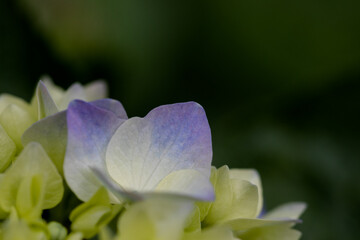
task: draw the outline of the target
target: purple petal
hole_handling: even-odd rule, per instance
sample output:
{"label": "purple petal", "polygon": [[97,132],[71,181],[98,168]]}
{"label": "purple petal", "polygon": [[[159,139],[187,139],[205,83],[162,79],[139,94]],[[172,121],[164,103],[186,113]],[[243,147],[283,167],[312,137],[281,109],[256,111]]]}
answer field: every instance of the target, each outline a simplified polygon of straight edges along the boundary
{"label": "purple petal", "polygon": [[106,163],[110,176],[126,190],[148,191],[155,188],[159,182],[172,172],[183,169],[194,169],[209,177],[211,169],[212,151],[210,128],[203,108],[199,104],[192,102],[183,103],[161,106],[153,110],[144,118],[131,118],[119,127],[109,143],[106,155]]}
{"label": "purple petal", "polygon": [[[115,131],[125,120],[118,117],[117,111],[109,111],[97,106],[104,106],[102,102],[97,101],[93,104],[78,100],[74,100],[69,106],[67,113],[68,139],[64,168],[64,172],[66,180],[73,192],[82,200],[86,201],[93,195],[101,184],[94,175],[91,168],[95,168],[105,171],[105,155],[106,147],[111,137]],[[101,101],[107,101],[113,104],[113,102],[105,99]]]}

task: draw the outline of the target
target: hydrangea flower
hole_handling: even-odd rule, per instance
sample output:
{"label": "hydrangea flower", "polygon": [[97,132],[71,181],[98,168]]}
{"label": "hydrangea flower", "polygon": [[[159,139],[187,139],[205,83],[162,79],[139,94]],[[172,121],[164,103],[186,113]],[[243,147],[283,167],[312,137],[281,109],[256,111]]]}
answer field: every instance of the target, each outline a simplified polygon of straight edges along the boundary
{"label": "hydrangea flower", "polygon": [[88,103],[77,100],[71,103],[67,111],[67,119],[68,135],[67,150],[64,165],[64,171],[66,180],[72,190],[81,200],[86,201],[93,195],[102,184],[99,180],[99,175],[108,187],[112,187],[113,192],[117,198],[112,198],[115,202],[123,200],[122,197],[137,199],[153,193],[181,194],[198,199],[211,201],[214,197],[213,188],[209,180],[211,168],[212,151],[210,130],[204,110],[199,104],[192,102],[160,106],[151,111],[143,118],[135,117],[127,119],[126,115],[116,114],[114,109],[105,110]]}
{"label": "hydrangea flower", "polygon": [[[18,98],[7,95],[0,95],[0,202],[0,239],[61,240],[74,240],[89,239],[95,236],[100,240],[160,240],[164,239],[181,240],[298,240],[301,234],[293,228],[306,205],[302,203],[289,203],[264,214],[261,182],[257,171],[249,169],[230,169],[226,166],[219,168],[211,167],[212,153],[210,128],[204,110],[199,104],[191,102],[166,105],[155,108],[143,118],[136,117],[128,118],[120,102],[110,99],[101,99],[107,90],[100,81],[85,87],[75,83],[66,92],[47,80],[39,82],[33,102],[29,104]],[[70,226],[66,227],[63,222],[48,217],[55,205],[62,215],[69,212]],[[84,202],[77,206],[67,202],[75,195]],[[108,223],[118,217],[117,231]],[[63,185],[63,175],[70,188]]]}

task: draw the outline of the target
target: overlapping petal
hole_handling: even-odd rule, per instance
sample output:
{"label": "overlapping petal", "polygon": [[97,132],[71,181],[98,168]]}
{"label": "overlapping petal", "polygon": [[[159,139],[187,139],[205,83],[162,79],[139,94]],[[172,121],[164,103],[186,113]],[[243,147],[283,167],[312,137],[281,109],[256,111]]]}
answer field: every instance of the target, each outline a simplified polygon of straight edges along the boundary
{"label": "overlapping petal", "polygon": [[94,104],[87,103],[79,100],[74,100],[69,106],[67,113],[67,125],[68,131],[67,148],[64,166],[64,172],[67,183],[73,191],[81,200],[86,201],[96,192],[98,188],[102,185],[91,169],[94,168],[105,171],[105,155],[106,147],[111,137],[115,131],[125,120],[119,117],[119,111],[115,112],[98,107]]}

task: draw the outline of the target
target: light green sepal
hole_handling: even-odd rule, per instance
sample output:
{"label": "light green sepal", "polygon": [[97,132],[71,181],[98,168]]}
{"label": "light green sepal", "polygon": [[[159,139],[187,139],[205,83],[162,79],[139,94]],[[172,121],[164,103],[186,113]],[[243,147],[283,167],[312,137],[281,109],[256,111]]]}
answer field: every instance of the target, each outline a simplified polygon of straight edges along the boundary
{"label": "light green sepal", "polygon": [[306,204],[302,202],[295,202],[291,203],[287,203],[280,206],[265,214],[264,219],[298,219],[305,210],[306,208]]}
{"label": "light green sepal", "polygon": [[83,234],[80,232],[73,232],[75,233],[70,233],[66,239],[67,240],[82,240],[83,238]]}
{"label": "light green sepal", "polygon": [[51,240],[65,240],[65,239],[67,235],[67,229],[59,223],[57,222],[51,222],[48,224],[48,228],[51,238]]}
{"label": "light green sepal", "polygon": [[113,240],[114,238],[114,234],[110,228],[106,226],[102,227],[99,231],[98,238],[100,240]]}
{"label": "light green sepal", "polygon": [[[197,202],[196,205],[198,206],[200,215],[200,221],[202,222],[208,214],[213,202]],[[215,196],[216,194],[216,187],[218,174],[218,170],[214,167],[212,167],[211,171],[210,180],[215,190]],[[216,201],[216,198],[215,199]]]}
{"label": "light green sepal", "polygon": [[67,136],[67,132],[66,113],[63,111],[47,117],[38,121],[25,131],[22,137],[22,142],[24,146],[25,146],[31,142],[36,142],[40,143],[51,159],[55,165],[60,174],[63,175],[63,164],[66,150]]}
{"label": "light green sepal", "polygon": [[201,231],[201,225],[200,212],[199,207],[195,205],[195,207],[191,214],[189,215],[186,226],[185,231],[188,232],[192,232]]}
{"label": "light green sepal", "polygon": [[256,170],[252,169],[230,169],[229,174],[230,172],[230,177],[231,179],[244,180],[248,181],[254,185],[256,185],[258,190],[258,203],[257,210],[255,214],[255,216],[259,216],[263,206],[263,193],[261,181],[259,173]]}
{"label": "light green sepal", "polygon": [[1,94],[0,97],[0,113],[2,113],[8,106],[12,104],[17,106],[27,112],[32,113],[32,109],[30,105],[22,99],[18,97],[8,94]]}
{"label": "light green sepal", "polygon": [[12,139],[11,139],[1,125],[0,126],[0,169],[0,173],[4,171],[10,164],[14,158],[16,151],[16,146]]}
{"label": "light green sepal", "polygon": [[201,232],[189,233],[185,233],[182,239],[183,240],[234,240],[238,239],[234,237],[232,231],[229,229],[225,227],[211,227],[213,228],[205,229],[205,230]]}
{"label": "light green sepal", "polygon": [[37,104],[38,110],[38,120],[59,112],[59,109],[49,92],[45,84],[41,81],[39,81],[36,91]]}
{"label": "light green sepal", "polygon": [[291,229],[289,225],[276,225],[274,226],[269,226],[256,228],[246,232],[238,235],[240,239],[245,240],[275,240],[273,239],[280,240],[296,240],[300,239],[301,235],[301,233],[295,229]]}
{"label": "light green sepal", "polygon": [[25,219],[30,221],[34,219],[37,219],[41,217],[42,209],[45,193],[45,183],[43,182],[43,178],[42,174],[34,174],[36,175],[25,176],[20,182],[16,198],[16,202],[15,206],[20,216]]}
{"label": "light green sepal", "polygon": [[[25,189],[23,193],[19,193],[19,196],[25,195],[29,197],[38,198],[37,194],[42,191],[40,185],[43,185],[44,189],[44,197],[41,205],[41,209],[48,209],[54,207],[61,201],[64,192],[62,179],[56,168],[45,152],[40,144],[36,143],[29,143],[15,160],[11,167],[5,172],[1,178],[1,182],[7,184],[0,184],[0,206],[4,211],[9,212],[11,208],[16,206],[19,203],[26,200],[31,201],[31,199],[17,199],[18,195],[18,189],[20,188]],[[24,183],[28,179],[31,184],[27,183]]]}
{"label": "light green sepal", "polygon": [[75,232],[82,232],[85,238],[89,238],[93,236],[100,231],[99,229],[109,223],[116,215],[120,211],[122,207],[121,205],[114,205],[110,204],[110,200],[106,189],[102,187],[96,193],[89,201],[82,204],[73,210],[70,215],[70,219],[72,222],[71,229]]}
{"label": "light green sepal", "polygon": [[235,219],[224,222],[223,225],[229,226],[233,230],[240,233],[241,232],[245,232],[251,229],[256,228],[270,226],[281,225],[285,225],[290,226],[294,224],[300,222],[296,219],[278,220],[258,219],[254,218],[250,219],[244,218],[238,218],[240,219]]}
{"label": "light green sepal", "polygon": [[257,186],[244,178],[234,177],[232,179],[232,174],[227,166],[223,166],[217,170],[217,172],[214,185],[216,198],[214,202],[212,203],[207,215],[204,219],[203,223],[207,226],[225,222],[233,219],[242,218],[254,218],[257,216],[259,207],[259,191]]}
{"label": "light green sepal", "polygon": [[30,113],[24,110],[18,106],[13,104],[10,104],[9,106],[4,109],[0,115],[0,123],[9,136],[14,142],[19,152],[23,147],[21,141],[21,137],[24,132],[27,128],[31,126],[31,124],[35,122],[35,120],[30,114]]}
{"label": "light green sepal", "polygon": [[0,233],[0,239],[3,240],[45,240],[50,239],[46,228],[43,222],[41,221],[37,223],[28,224],[27,222],[17,216],[16,210],[12,207],[9,218],[4,222],[2,226],[2,230]]}
{"label": "light green sepal", "polygon": [[214,202],[212,203],[204,222],[207,225],[211,225],[225,218],[229,211],[231,211],[232,202],[233,194],[229,174],[229,170],[228,166],[223,166],[218,169],[217,170],[215,182],[213,183],[215,190],[215,194],[216,198]]}
{"label": "light green sepal", "polygon": [[119,240],[178,240],[182,238],[184,228],[188,217],[194,207],[193,202],[187,199],[166,197],[165,196],[150,198],[140,202],[138,202],[130,206],[119,219],[118,228],[118,232],[120,233]]}

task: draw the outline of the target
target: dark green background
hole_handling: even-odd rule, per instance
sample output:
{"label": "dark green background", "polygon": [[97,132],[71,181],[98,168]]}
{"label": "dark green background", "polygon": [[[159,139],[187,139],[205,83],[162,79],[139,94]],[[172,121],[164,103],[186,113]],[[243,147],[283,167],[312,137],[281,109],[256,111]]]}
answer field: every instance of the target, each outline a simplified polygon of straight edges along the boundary
{"label": "dark green background", "polygon": [[65,1],[49,0],[1,0],[0,5],[0,91],[14,94],[29,100],[40,75],[49,74],[57,84],[65,88],[75,81],[83,83],[100,78],[106,79],[110,87],[110,97],[121,100],[130,116],[143,116],[151,109],[162,104],[193,100],[202,104],[207,112],[213,135],[214,165],[219,166],[227,164],[231,167],[256,168],[262,176],[266,209],[288,201],[306,201],[309,207],[303,217],[304,223],[298,227],[303,231],[303,239],[331,240],[340,239],[357,239],[360,213],[360,158],[359,136],[360,130],[360,2],[353,0],[334,1],[308,0],[299,1],[279,0],[219,0],[197,1],[93,0]]}

